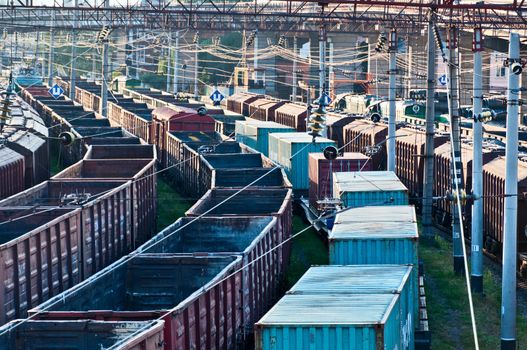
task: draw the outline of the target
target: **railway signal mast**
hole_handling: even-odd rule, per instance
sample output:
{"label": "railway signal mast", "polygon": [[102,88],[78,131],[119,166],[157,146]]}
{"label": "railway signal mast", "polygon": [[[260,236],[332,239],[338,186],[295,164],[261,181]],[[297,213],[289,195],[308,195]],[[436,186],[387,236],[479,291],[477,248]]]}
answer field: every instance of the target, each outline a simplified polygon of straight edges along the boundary
{"label": "railway signal mast", "polygon": [[396,171],[396,145],[395,141],[396,133],[396,77],[397,70],[396,63],[397,39],[397,34],[395,28],[390,31],[389,38],[389,44],[388,48],[389,54],[389,111],[388,134],[387,144],[388,158],[387,170],[392,171]]}

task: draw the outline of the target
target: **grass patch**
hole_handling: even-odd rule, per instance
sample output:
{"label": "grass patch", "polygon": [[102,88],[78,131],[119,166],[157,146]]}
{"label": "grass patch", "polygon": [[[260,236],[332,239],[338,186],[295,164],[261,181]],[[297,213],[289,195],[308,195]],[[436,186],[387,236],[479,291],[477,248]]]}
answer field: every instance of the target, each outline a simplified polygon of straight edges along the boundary
{"label": "grass patch", "polygon": [[[434,240],[420,240],[420,255],[424,262],[426,280],[425,283],[429,324],[432,335],[432,346],[433,350],[468,349],[474,348],[467,293],[464,276],[455,276],[453,272],[452,244],[441,237],[437,235]],[[501,287],[499,279],[486,269],[484,276],[484,295],[473,295],[480,350],[494,350],[500,348],[500,327]],[[517,335],[520,349],[525,349],[527,345],[527,320],[519,314],[517,328]]]}
{"label": "grass patch", "polygon": [[60,157],[59,153],[54,151],[52,147],[50,147],[50,156],[49,154],[50,160],[50,177],[51,177],[57,174],[66,168],[62,163]]}
{"label": "grass patch", "polygon": [[[312,265],[327,265],[329,261],[328,256],[328,250],[325,243],[315,229],[311,228],[293,239],[292,243],[290,261],[286,276],[287,289],[291,288],[307,270]],[[303,220],[301,216],[295,215],[293,218],[293,234],[300,231],[308,226]]]}
{"label": "grass patch", "polygon": [[157,181],[158,214],[157,227],[158,232],[171,224],[184,215],[184,214],[194,203],[183,197],[168,184],[162,177],[158,176]]}

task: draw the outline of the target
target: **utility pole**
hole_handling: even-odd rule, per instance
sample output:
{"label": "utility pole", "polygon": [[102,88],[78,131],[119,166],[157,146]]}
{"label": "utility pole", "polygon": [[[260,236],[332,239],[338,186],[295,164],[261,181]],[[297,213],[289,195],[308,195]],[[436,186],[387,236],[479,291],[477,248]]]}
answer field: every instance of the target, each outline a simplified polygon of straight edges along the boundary
{"label": "utility pole", "polygon": [[325,91],[326,83],[326,33],[325,24],[321,24],[319,32],[319,90],[321,96]]}
{"label": "utility pole", "polygon": [[51,87],[53,86],[53,75],[54,75],[53,71],[54,49],[54,42],[55,38],[54,35],[55,15],[55,11],[52,11],[51,17],[50,36],[48,59],[48,86]]}
{"label": "utility pole", "polygon": [[195,55],[194,76],[194,97],[196,100],[199,99],[198,80],[198,73],[199,63],[198,59],[199,43],[199,34],[197,31],[194,37],[195,51]]}
{"label": "utility pole", "polygon": [[518,200],[518,131],[520,74],[522,69],[520,58],[520,39],[518,33],[510,33],[508,67],[508,93],[506,136],[506,165],[505,196],[504,203],[505,210],[504,218],[503,261],[502,272],[502,295],[501,318],[501,350],[516,350],[516,344],[516,283],[517,230]]}
{"label": "utility pole", "polygon": [[107,118],[107,111],[108,89],[108,37],[102,39],[103,46],[102,47],[102,54],[103,58],[102,65],[101,101],[100,109],[100,113],[103,117]]}
{"label": "utility pole", "polygon": [[387,165],[387,171],[396,171],[396,146],[395,142],[396,130],[396,76],[397,69],[396,64],[397,38],[397,34],[395,29],[390,30],[389,43],[389,115],[387,149],[388,154]]}
{"label": "utility pole", "polygon": [[482,174],[483,160],[483,155],[482,140],[483,136],[482,129],[482,122],[479,118],[482,112],[482,102],[483,98],[482,83],[482,63],[481,52],[483,51],[482,38],[482,28],[474,28],[473,39],[474,64],[473,81],[473,145],[472,194],[474,199],[474,203],[472,209],[472,230],[471,235],[472,239],[471,256],[471,281],[472,291],[478,293],[483,293],[483,255],[482,251],[483,243],[483,178]]}
{"label": "utility pole", "polygon": [[[71,66],[70,75],[69,94],[69,98],[73,101],[75,98],[75,94],[76,72],[76,61],[77,57],[76,50],[76,32],[78,23],[77,22],[77,11],[73,11],[73,25],[71,33],[71,43],[72,41],[70,68]],[[76,0],[74,5],[77,9],[78,5],[78,0]]]}
{"label": "utility pole", "polygon": [[176,31],[175,36],[175,47],[174,52],[173,73],[173,91],[176,95],[179,91],[179,33],[180,32]]}
{"label": "utility pole", "polygon": [[297,38],[298,37],[294,36],[293,41],[293,73],[292,94],[292,98],[293,102],[296,102],[297,98],[297,87],[298,83],[297,60],[295,56],[296,56],[297,52]]}
{"label": "utility pole", "polygon": [[427,59],[427,84],[426,111],[425,128],[426,128],[424,173],[422,218],[423,230],[424,237],[434,237],[432,221],[432,212],[434,180],[434,161],[435,107],[434,103],[435,99],[436,49],[434,42],[434,30],[435,12],[431,11],[428,23],[428,33],[427,44],[428,48]]}
{"label": "utility pole", "polygon": [[[36,34],[35,54],[35,66],[39,63],[39,59],[40,51],[39,53],[40,35],[40,31],[37,31]],[[42,73],[44,62],[42,62],[39,73],[42,77],[43,75],[43,71]]]}
{"label": "utility pole", "polygon": [[[461,158],[461,146],[459,104],[458,75],[459,61],[458,63],[457,28],[452,26],[448,32],[448,44],[449,54],[447,74],[449,87],[448,91],[449,97],[448,103],[450,119],[450,124],[452,139],[453,155],[451,158],[451,171],[452,191],[454,192],[456,188],[461,192],[464,186],[463,181],[463,172]],[[461,219],[455,199],[451,203],[452,227],[453,251],[454,273],[460,275],[464,273],[463,243],[461,236]],[[454,175],[454,169],[456,169],[456,173]]]}
{"label": "utility pole", "polygon": [[168,51],[167,57],[167,61],[166,68],[167,66],[166,83],[166,91],[169,92],[172,85],[170,80],[171,80],[171,54],[171,37],[169,33],[168,40],[168,47],[167,51]]}

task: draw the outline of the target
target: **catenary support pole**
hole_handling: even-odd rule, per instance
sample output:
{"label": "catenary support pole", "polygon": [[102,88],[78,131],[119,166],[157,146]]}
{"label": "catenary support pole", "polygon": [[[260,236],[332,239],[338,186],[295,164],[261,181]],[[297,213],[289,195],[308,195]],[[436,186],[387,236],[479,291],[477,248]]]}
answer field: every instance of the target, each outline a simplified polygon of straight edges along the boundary
{"label": "catenary support pole", "polygon": [[389,43],[389,114],[387,148],[387,171],[395,171],[396,167],[396,146],[395,142],[396,130],[396,74],[397,70],[396,63],[397,39],[397,34],[395,29],[390,30]]}
{"label": "catenary support pole", "polygon": [[412,74],[413,56],[413,52],[412,46],[411,46],[409,41],[408,40],[407,47],[407,72],[406,83],[407,85],[406,90],[407,88],[406,98],[410,98],[410,93],[412,85]]}
{"label": "catenary support pole", "polygon": [[435,107],[434,102],[435,98],[436,48],[434,42],[434,37],[433,30],[435,18],[435,13],[431,12],[428,24],[428,33],[427,44],[428,48],[427,57],[427,84],[426,111],[425,128],[426,128],[424,169],[423,198],[422,218],[423,234],[426,237],[434,237],[434,232],[432,222],[432,212],[434,181],[434,161]]}
{"label": "catenary support pole", "polygon": [[179,33],[180,32],[176,31],[175,36],[174,58],[173,67],[173,92],[178,94],[179,90],[179,38]]}
{"label": "catenary support pole", "polygon": [[328,80],[327,78],[328,84],[328,92],[330,96],[336,95],[334,90],[335,88],[334,79],[334,70],[333,66],[334,60],[334,44],[330,37],[326,40],[328,41],[329,49],[329,53]]}
{"label": "catenary support pole", "polygon": [[102,57],[102,69],[101,98],[100,113],[103,117],[107,117],[108,85],[108,39],[103,39]]}
{"label": "catenary support pole", "polygon": [[167,66],[166,83],[166,91],[169,92],[172,86],[171,80],[172,76],[171,70],[172,64],[171,60],[172,52],[172,41],[170,35],[168,36],[167,59],[167,63],[166,68]]}
{"label": "catenary support pole", "polygon": [[[77,58],[76,47],[76,39],[78,23],[77,15],[77,11],[73,11],[73,24],[71,34],[71,41],[72,45],[71,49],[70,66],[70,71],[69,94],[69,98],[72,100],[76,99],[75,98],[76,74],[76,62]],[[78,0],[76,0],[74,5],[77,9],[78,5]]]}
{"label": "catenary support pole", "polygon": [[257,87],[258,77],[258,43],[259,45],[258,38],[258,33],[256,32],[254,33],[253,52],[253,73],[254,71],[253,78],[254,83]]}
{"label": "catenary support pole", "polygon": [[[450,126],[452,129],[452,143],[454,157],[451,160],[451,172],[452,190],[459,188],[460,192],[464,188],[463,181],[461,155],[460,117],[459,112],[458,70],[459,69],[457,37],[457,28],[450,27],[448,33],[448,53],[449,55],[447,73],[449,87],[448,91],[449,97],[448,102],[450,121]],[[460,231],[461,219],[456,204],[456,200],[451,201],[452,224],[453,258],[454,272],[459,275],[464,274],[463,244]],[[457,174],[456,178],[453,173],[455,167]],[[457,164],[453,166],[454,161]],[[455,182],[457,178],[457,186]]]}
{"label": "catenary support pole", "polygon": [[296,56],[297,52],[297,38],[298,37],[294,36],[293,41],[293,65],[292,70],[293,70],[292,95],[292,101],[296,102],[297,98],[297,87],[298,83],[297,68],[297,60],[295,56]]}
{"label": "catenary support pole", "polygon": [[197,33],[196,36],[195,44],[194,73],[194,97],[195,99],[199,99],[198,80],[198,75],[199,63],[198,59],[199,43],[199,37]]}
{"label": "catenary support pole", "polygon": [[473,83],[473,147],[472,192],[475,200],[472,209],[472,216],[471,235],[472,239],[471,248],[471,285],[474,292],[479,293],[483,293],[483,254],[482,250],[483,246],[483,178],[482,174],[483,160],[482,137],[483,139],[482,126],[482,121],[478,119],[482,112],[482,102],[483,98],[482,83],[482,61],[481,52],[483,51],[482,38],[482,32],[481,28],[474,28],[473,41],[474,62]]}
{"label": "catenary support pole", "polygon": [[53,28],[55,24],[55,11],[53,11],[51,17],[50,35],[49,36],[50,40],[49,44],[48,61],[48,86],[51,87],[53,86],[53,79],[54,71],[53,67],[54,55],[54,40],[55,42],[54,30]]}
{"label": "catenary support pole", "polygon": [[319,87],[320,95],[323,94],[326,87],[326,33],[325,26],[321,24],[319,32]]}
{"label": "catenary support pole", "polygon": [[503,246],[502,289],[501,326],[501,350],[516,350],[516,317],[517,313],[516,288],[517,241],[518,191],[518,128],[519,106],[519,83],[521,71],[518,67],[520,59],[520,39],[518,33],[510,33],[508,81],[506,140],[506,169],[505,192],[506,196],[504,200],[504,233]]}

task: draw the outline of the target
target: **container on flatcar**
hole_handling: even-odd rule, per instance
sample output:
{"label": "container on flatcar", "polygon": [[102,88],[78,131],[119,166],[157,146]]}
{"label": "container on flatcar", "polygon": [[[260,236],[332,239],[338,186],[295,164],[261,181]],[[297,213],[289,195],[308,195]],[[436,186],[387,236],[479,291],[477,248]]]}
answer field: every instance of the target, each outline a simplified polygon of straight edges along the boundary
{"label": "container on flatcar", "polygon": [[401,318],[404,329],[403,333],[409,345],[409,349],[413,349],[414,335],[414,326],[419,317],[414,298],[417,293],[412,277],[415,267],[408,265],[393,265],[340,265],[316,266],[309,268],[306,272],[288,292],[288,294],[316,295],[367,294],[400,294],[401,312]]}
{"label": "container on flatcar", "polygon": [[0,329],[0,350],[20,350],[53,348],[60,349],[82,350],[91,349],[138,350],[162,350],[164,321],[138,322],[123,322],[113,321],[109,322],[84,320],[54,321],[16,320]]}
{"label": "container on flatcar", "polygon": [[354,295],[337,294],[333,295],[285,295],[255,326],[255,350],[266,350],[291,348],[296,349],[321,349],[326,348],[336,350],[369,350],[408,349],[408,345],[405,340],[403,322],[401,315],[400,296],[396,294],[358,294]]}
{"label": "container on flatcar", "polygon": [[344,136],[345,152],[359,152],[369,156],[372,158],[372,162],[373,170],[381,170],[386,169],[386,150],[385,143],[388,131],[387,125],[379,123],[376,124],[365,120],[357,120],[352,122],[343,128]]}
{"label": "container on flatcar", "polygon": [[161,318],[165,321],[164,328],[164,350],[179,349],[185,350],[219,348],[235,348],[242,334],[242,276],[239,270],[242,265],[242,259],[238,256],[195,256],[188,254],[155,253],[127,256],[95,275],[90,279],[79,284],[66,293],[60,294],[29,312],[36,318],[60,320],[76,319],[87,319],[129,321],[151,320]]}
{"label": "container on flatcar", "polygon": [[291,181],[293,188],[297,194],[308,194],[309,184],[308,171],[308,163],[309,153],[321,153],[326,147],[335,145],[334,141],[321,137],[314,138],[306,133],[295,132],[289,133],[274,133],[269,135],[269,158],[282,166]]}
{"label": "container on flatcar", "polygon": [[329,160],[324,157],[323,153],[309,153],[309,202],[312,208],[319,209],[317,201],[327,198],[333,198],[333,173],[338,172],[363,171],[371,171],[371,165],[370,158],[360,153],[345,153],[333,160]]}
{"label": "container on flatcar", "polygon": [[[0,201],[0,208],[21,207],[27,209],[41,208],[45,210],[59,206],[64,207],[81,208],[81,257],[80,264],[81,278],[86,278],[108,265],[130,251],[132,247],[131,235],[132,237],[131,206],[132,202],[130,181],[95,181],[73,180],[68,181],[50,180]],[[56,225],[68,225],[68,223],[60,221]]]}
{"label": "container on flatcar", "polygon": [[391,205],[407,205],[409,201],[408,194],[408,190],[398,178],[394,172],[388,171],[364,171],[362,172],[335,172],[333,176],[333,198],[340,198],[344,207],[382,206]]}
{"label": "container on flatcar", "polygon": [[0,145],[0,199],[5,198],[24,190],[25,184],[25,161],[23,156],[4,145]]}
{"label": "container on flatcar", "polygon": [[149,159],[85,159],[78,162],[54,176],[53,179],[74,180],[72,179],[101,180],[109,179],[112,180],[131,180],[132,215],[131,217],[133,229],[132,232],[132,241],[134,247],[145,242],[148,239],[156,232],[157,211],[156,200],[156,158]]}
{"label": "container on flatcar", "polygon": [[306,106],[294,103],[286,103],[276,109],[275,114],[275,121],[280,124],[294,128],[297,131],[302,132],[306,131],[307,124],[306,120],[308,116]]}
{"label": "container on flatcar", "polygon": [[280,249],[273,249],[281,242],[276,218],[270,217],[214,217],[197,219],[193,218],[182,218],[161,232],[141,248],[144,252],[153,253],[165,253],[192,254],[201,256],[238,255],[242,256],[242,265],[247,267],[242,273],[242,302],[243,306],[242,319],[243,327],[251,331],[254,323],[271,307],[278,297],[278,290],[284,270],[284,265]]}
{"label": "container on flatcar", "polygon": [[294,132],[296,131],[292,128],[270,121],[260,121],[248,118],[244,121],[237,121],[235,130],[236,136],[236,141],[244,144],[262,153],[267,156],[269,155],[269,134],[274,133]]}

